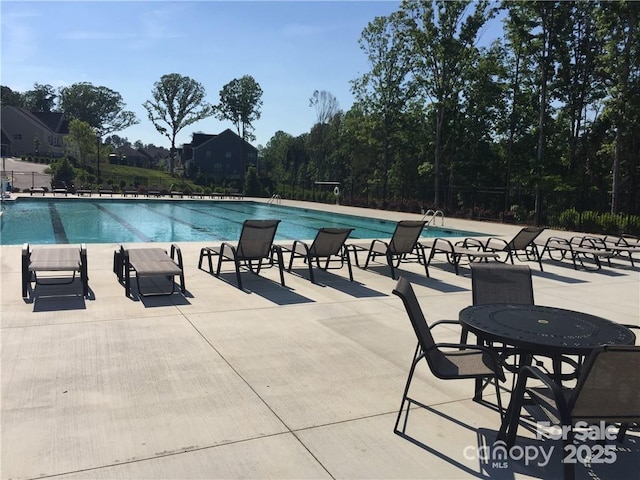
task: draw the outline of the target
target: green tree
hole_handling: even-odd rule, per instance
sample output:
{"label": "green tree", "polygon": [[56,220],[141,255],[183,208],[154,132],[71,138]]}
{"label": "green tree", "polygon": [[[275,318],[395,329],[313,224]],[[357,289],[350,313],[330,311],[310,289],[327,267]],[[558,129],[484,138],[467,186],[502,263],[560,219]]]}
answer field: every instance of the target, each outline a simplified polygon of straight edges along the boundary
{"label": "green tree", "polygon": [[170,162],[170,171],[173,175],[175,160],[175,142],[177,134],[185,127],[211,116],[214,112],[212,106],[205,100],[206,92],[204,87],[198,82],[188,77],[175,73],[163,75],[159,81],[155,83],[152,92],[153,100],[148,100],[142,104],[147,111],[148,117],[158,132],[165,136],[171,141]]}
{"label": "green tree", "polygon": [[474,9],[470,14],[467,7],[473,2],[457,0],[448,1],[442,0],[407,0],[401,4],[399,14],[396,18],[399,33],[406,44],[409,57],[408,62],[412,67],[413,77],[420,87],[433,101],[436,115],[435,120],[434,151],[434,203],[438,206],[441,202],[441,180],[443,161],[443,155],[448,115],[456,110],[464,76],[473,63],[473,59],[477,52],[475,45],[480,29],[493,14],[494,10],[490,8],[487,0],[473,1]]}
{"label": "green tree", "polygon": [[23,107],[23,101],[22,96],[20,92],[14,91],[10,88],[6,86],[2,85],[0,88],[0,104],[3,106],[8,106]]}
{"label": "green tree", "polygon": [[70,119],[74,118],[88,123],[91,127],[105,135],[122,130],[139,122],[134,112],[124,110],[125,105],[120,94],[104,86],[95,86],[88,82],[81,82],[59,89],[59,108]]}
{"label": "green tree", "polygon": [[68,150],[73,154],[78,157],[81,166],[85,167],[88,153],[93,151],[96,146],[96,137],[93,128],[86,122],[76,119],[72,119],[69,124],[69,133],[64,140],[66,141]]}
{"label": "green tree", "polygon": [[74,168],[70,161],[65,157],[51,164],[50,169],[53,175],[52,182],[52,186],[59,185],[65,185],[70,188],[73,184],[76,173]]}
{"label": "green tree", "polygon": [[23,93],[22,96],[23,102],[23,106],[31,111],[44,112],[50,112],[54,109],[55,101],[57,97],[54,87],[50,85],[43,85],[35,82],[33,89]]}
{"label": "green tree", "polygon": [[220,102],[215,108],[217,118],[223,121],[228,120],[232,122],[235,126],[238,134],[244,140],[249,142],[255,140],[255,136],[252,132],[253,128],[252,123],[260,118],[261,114],[262,99],[261,99],[263,92],[260,86],[251,75],[245,75],[239,79],[235,79],[223,86],[220,92]]}
{"label": "green tree", "polygon": [[256,166],[251,165],[247,170],[244,180],[243,193],[247,196],[258,197],[262,195],[262,187],[258,178]]}
{"label": "green tree", "polygon": [[612,162],[611,199],[610,205],[611,213],[619,212],[622,189],[626,177],[629,196],[635,194],[638,199],[637,187],[640,175],[639,143],[640,129],[640,30],[637,25],[640,14],[640,3],[627,1],[620,2],[603,2],[598,13],[598,30],[604,38],[604,48],[601,73],[607,89],[608,96],[605,114],[610,120],[616,135],[611,145],[602,145],[611,152]]}
{"label": "green tree", "polygon": [[407,82],[410,69],[409,58],[404,50],[405,43],[397,32],[395,23],[393,17],[376,17],[363,31],[359,39],[360,48],[365,52],[370,65],[370,71],[352,83],[352,91],[357,101],[367,113],[380,120],[377,137],[381,144],[382,172],[383,181],[382,194],[383,205],[387,203],[388,191],[388,173],[394,152],[398,153],[399,132],[402,128],[402,117],[406,110],[415,99],[416,93]]}

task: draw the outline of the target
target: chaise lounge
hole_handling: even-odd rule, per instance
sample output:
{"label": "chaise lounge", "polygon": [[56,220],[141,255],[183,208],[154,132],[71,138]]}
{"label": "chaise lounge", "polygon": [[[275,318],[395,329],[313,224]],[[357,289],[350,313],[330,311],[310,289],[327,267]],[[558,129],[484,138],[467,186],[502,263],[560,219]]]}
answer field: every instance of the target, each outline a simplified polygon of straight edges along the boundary
{"label": "chaise lounge", "polygon": [[[320,228],[312,244],[309,245],[303,241],[299,240],[294,241],[291,250],[291,255],[288,270],[290,273],[295,258],[304,258],[308,266],[310,281],[315,284],[313,268],[314,260],[318,269],[329,270],[331,262],[338,262],[339,266],[333,268],[342,268],[346,262],[349,274],[349,279],[353,281],[352,265],[350,259],[349,249],[345,247],[345,242],[354,228]],[[320,265],[322,261],[325,265]]]}
{"label": "chaise lounge", "polygon": [[[222,262],[229,261],[234,263],[238,287],[243,290],[240,268],[244,267],[258,276],[264,266],[270,267],[274,265],[274,256],[277,256],[277,263],[280,273],[281,286],[285,286],[283,256],[281,247],[273,244],[277,228],[281,220],[245,220],[243,225],[238,243],[235,245],[224,241],[219,247],[202,247],[197,268],[202,269],[202,264],[205,257],[208,259],[209,273],[220,276]],[[215,273],[213,272],[212,257],[218,256],[218,265]]]}
{"label": "chaise lounge", "polygon": [[[80,276],[83,289],[83,296],[88,297],[87,251],[85,243],[78,247],[37,247],[33,248],[26,242],[22,249],[22,298],[28,298],[28,292],[32,282],[42,285],[53,285],[72,284],[77,272]],[[71,274],[70,278],[61,278],[61,273],[65,277]],[[37,274],[41,274],[40,279]]]}
{"label": "chaise lounge", "polygon": [[[175,277],[178,276],[180,280],[180,289],[182,294],[186,292],[182,256],[180,248],[172,243],[170,256],[164,249],[158,247],[126,249],[123,245],[114,254],[114,272],[118,277],[119,282],[125,286],[125,294],[128,298],[131,294],[130,278],[131,273],[135,273],[139,296],[172,295],[175,291]],[[170,280],[172,290],[149,293],[144,293],[140,284],[140,278],[150,278],[164,277]]]}

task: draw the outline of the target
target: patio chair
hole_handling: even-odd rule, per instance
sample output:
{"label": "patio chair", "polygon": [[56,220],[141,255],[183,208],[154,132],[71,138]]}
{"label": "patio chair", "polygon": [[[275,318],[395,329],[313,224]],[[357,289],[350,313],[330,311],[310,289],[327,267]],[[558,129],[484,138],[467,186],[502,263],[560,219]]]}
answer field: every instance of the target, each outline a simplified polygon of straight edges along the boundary
{"label": "patio chair", "polygon": [[244,267],[259,276],[261,268],[266,265],[270,268],[274,263],[274,254],[277,258],[277,262],[280,273],[281,284],[285,287],[282,248],[273,243],[278,225],[281,220],[245,220],[242,229],[238,243],[235,245],[224,241],[219,247],[205,247],[201,249],[198,266],[201,270],[204,257],[208,258],[209,273],[213,274],[212,257],[218,256],[218,264],[214,275],[219,277],[222,263],[226,261],[234,262],[238,287],[243,290],[240,268]]}
{"label": "patio chair", "polygon": [[484,250],[490,252],[503,252],[507,254],[504,260],[497,259],[503,262],[510,260],[511,264],[514,264],[514,256],[520,260],[523,256],[527,261],[537,261],[542,272],[543,270],[540,253],[534,240],[544,231],[544,227],[524,227],[509,241],[500,238],[492,237],[485,240],[470,238],[465,239],[463,243],[464,247],[479,246]]}
{"label": "patio chair", "polygon": [[472,295],[473,305],[479,305],[501,303],[534,305],[534,297],[531,270],[527,265],[508,265],[500,263],[479,263],[471,265]]}
{"label": "patio chair", "polygon": [[[575,271],[580,266],[586,270],[601,270],[603,259],[610,265],[610,258],[615,255],[612,251],[606,248],[599,248],[595,241],[587,237],[575,236],[568,239],[566,238],[553,236],[548,238],[544,244],[541,254],[542,257],[547,254],[551,260],[561,262],[567,258],[571,259]],[[593,266],[589,266],[591,263],[585,263],[585,260],[592,262]],[[557,253],[557,257],[553,256]]]}
{"label": "patio chair", "polygon": [[[490,349],[479,345],[458,344],[452,343],[436,343],[430,330],[435,326],[442,323],[458,323],[451,321],[445,321],[437,322],[430,327],[426,321],[410,282],[404,278],[400,277],[392,293],[401,298],[412,325],[418,341],[407,380],[394,429],[394,433],[404,436],[409,413],[412,403],[424,408],[424,404],[410,397],[409,391],[416,366],[424,358],[433,375],[440,379],[446,380],[461,379],[494,379],[497,398],[497,405],[501,418],[503,414],[500,392],[499,381],[505,381],[505,376],[496,353]],[[406,405],[406,411],[402,431],[398,427]],[[474,399],[479,397],[477,390]]]}
{"label": "patio chair", "polygon": [[[604,346],[595,348],[585,362],[580,376],[574,388],[563,388],[550,377],[536,367],[523,367],[519,373],[517,385],[498,434],[498,440],[505,442],[508,449],[514,445],[522,408],[525,403],[532,401],[538,404],[542,411],[552,424],[563,427],[563,447],[567,453],[566,447],[574,442],[574,428],[576,422],[583,421],[590,425],[620,424],[624,426],[631,423],[640,422],[640,346]],[[573,480],[575,473],[575,463],[563,462],[565,480]],[[535,380],[534,387],[528,385],[529,378]],[[525,393],[529,398],[525,400]]]}
{"label": "patio chair", "polygon": [[[87,249],[85,243],[77,247],[37,247],[33,248],[26,242],[22,249],[22,297],[27,299],[29,288],[32,282],[42,285],[53,285],[70,284],[74,282],[77,272],[80,276],[84,297],[88,297]],[[62,278],[61,274],[67,277],[70,272],[72,278]],[[40,279],[37,274],[41,274]]]}
{"label": "patio chair", "polygon": [[[180,280],[180,287],[182,294],[186,293],[182,256],[180,248],[174,244],[171,245],[170,256],[164,249],[157,247],[128,249],[121,245],[119,251],[114,252],[114,272],[118,277],[120,283],[124,284],[125,290],[125,296],[129,297],[131,293],[130,279],[131,273],[135,274],[139,295],[143,297],[162,295],[172,295],[175,291],[175,277],[178,276]],[[140,278],[164,277],[170,280],[171,290],[151,293],[144,293],[140,284]]]}
{"label": "patio chair", "polygon": [[[311,283],[315,283],[313,268],[314,259],[318,268],[324,270],[332,268],[342,268],[346,262],[348,268],[349,278],[353,282],[352,266],[350,259],[349,249],[345,247],[345,243],[353,228],[320,228],[313,242],[310,246],[302,240],[295,240],[292,246],[288,270],[290,272],[295,258],[304,258],[308,266]],[[330,268],[331,262],[338,262],[339,266]]]}
{"label": "patio chair", "polygon": [[396,280],[395,269],[404,261],[417,261],[425,266],[425,276],[429,277],[428,267],[424,252],[423,246],[419,243],[420,236],[426,224],[426,221],[418,221],[402,220],[397,223],[393,234],[390,241],[375,239],[370,243],[364,269],[368,268],[370,262],[375,260],[377,256],[384,256],[390,269],[392,279]]}

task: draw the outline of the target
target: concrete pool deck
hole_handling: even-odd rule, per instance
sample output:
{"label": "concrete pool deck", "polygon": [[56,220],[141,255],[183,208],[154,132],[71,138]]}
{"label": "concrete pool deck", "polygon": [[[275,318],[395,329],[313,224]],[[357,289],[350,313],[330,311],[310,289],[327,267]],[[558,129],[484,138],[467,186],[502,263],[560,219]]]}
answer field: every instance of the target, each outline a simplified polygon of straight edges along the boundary
{"label": "concrete pool deck", "polygon": [[[349,282],[346,269],[317,274],[318,285],[311,284],[301,263],[285,276],[287,288],[280,287],[277,269],[264,270],[260,278],[244,273],[245,292],[234,287],[234,273],[227,269],[220,280],[197,268],[199,250],[208,242],[179,243],[184,258],[187,294],[141,299],[126,298],[111,266],[117,244],[88,244],[90,297],[83,300],[79,284],[66,289],[38,286],[33,304],[20,297],[20,246],[0,246],[1,290],[1,437],[0,478],[136,479],[149,478],[419,478],[442,479],[475,478],[559,478],[561,471],[558,460],[545,467],[509,461],[507,468],[479,460],[475,453],[483,444],[492,442],[500,423],[498,412],[472,401],[472,381],[438,381],[423,364],[414,380],[412,394],[433,409],[413,412],[406,432],[423,444],[422,448],[392,433],[416,339],[399,298],[390,294],[395,284],[381,264],[366,271],[354,267],[354,283]],[[640,325],[640,268],[619,260],[597,272],[574,270],[570,264],[544,261],[544,272],[531,262],[536,303],[584,311],[622,323]],[[428,321],[457,318],[458,311],[471,303],[471,283],[467,267],[456,277],[451,266],[436,257],[427,279],[420,264],[403,264],[399,272],[412,282]],[[613,465],[578,466],[576,478],[635,478],[640,464],[640,437],[632,431]],[[444,226],[511,238],[521,227],[446,218]],[[307,204],[303,206],[359,215],[373,215],[373,210]],[[460,332],[442,326],[435,334],[438,341],[457,342]],[[417,215],[375,211],[376,216],[393,220],[421,218]],[[519,429],[519,445],[539,445],[525,429]],[[569,233],[545,230],[543,237]],[[282,205],[302,206],[284,199]]]}

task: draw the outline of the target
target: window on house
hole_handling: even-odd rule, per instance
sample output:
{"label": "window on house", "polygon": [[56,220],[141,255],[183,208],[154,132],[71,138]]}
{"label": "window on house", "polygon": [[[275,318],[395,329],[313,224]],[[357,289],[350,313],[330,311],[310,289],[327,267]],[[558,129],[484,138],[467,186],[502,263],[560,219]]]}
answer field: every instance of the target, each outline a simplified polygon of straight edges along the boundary
{"label": "window on house", "polygon": [[212,156],[212,152],[210,151],[206,151],[206,158],[207,160],[211,160]]}
{"label": "window on house", "polygon": [[230,151],[226,151],[228,152],[225,152],[225,158],[230,159],[232,156]]}
{"label": "window on house", "polygon": [[14,140],[22,140],[22,134],[14,134],[13,137]]}

